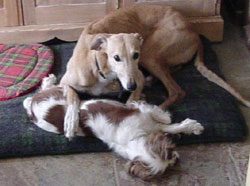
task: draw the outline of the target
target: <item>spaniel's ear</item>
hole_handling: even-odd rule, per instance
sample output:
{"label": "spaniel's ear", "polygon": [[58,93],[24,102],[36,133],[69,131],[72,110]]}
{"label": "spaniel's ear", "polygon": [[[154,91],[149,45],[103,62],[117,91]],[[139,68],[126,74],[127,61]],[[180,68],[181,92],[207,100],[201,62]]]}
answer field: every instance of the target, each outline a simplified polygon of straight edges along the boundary
{"label": "spaniel's ear", "polygon": [[107,38],[106,36],[102,34],[98,34],[93,41],[90,48],[92,50],[98,50],[98,51],[102,49],[106,48],[107,42]]}

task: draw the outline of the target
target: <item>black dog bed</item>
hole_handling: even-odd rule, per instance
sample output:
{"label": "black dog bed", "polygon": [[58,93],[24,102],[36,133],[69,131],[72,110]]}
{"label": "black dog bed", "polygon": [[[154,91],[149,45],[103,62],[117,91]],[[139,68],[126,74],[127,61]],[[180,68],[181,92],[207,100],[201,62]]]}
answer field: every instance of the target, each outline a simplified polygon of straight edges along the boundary
{"label": "black dog bed", "polygon": [[[186,91],[186,97],[173,105],[169,108],[173,117],[173,122],[177,122],[189,118],[199,121],[205,128],[204,132],[201,136],[189,135],[183,135],[178,144],[185,144],[211,142],[229,142],[243,140],[247,134],[247,128],[243,117],[237,105],[237,101],[228,93],[223,89],[219,87],[202,76],[196,69],[192,61],[184,66],[184,67],[173,75],[179,85]],[[106,145],[96,138],[90,137],[77,137],[69,142],[63,135],[59,135],[47,132],[37,127],[28,120],[22,105],[24,99],[34,93],[6,101],[0,101],[0,157],[17,157],[35,155],[62,154],[66,154],[82,152],[100,152],[109,151]],[[54,44],[46,43],[54,51],[55,59],[55,63],[52,72],[60,79],[65,71],[67,62],[71,56],[75,43],[68,43]],[[148,102],[154,104],[160,104],[166,97],[166,91],[159,81],[155,81],[151,87],[146,87],[144,90]],[[207,67],[216,73],[221,76],[218,66],[216,55],[211,48],[209,41],[203,38],[204,50],[204,60]]]}

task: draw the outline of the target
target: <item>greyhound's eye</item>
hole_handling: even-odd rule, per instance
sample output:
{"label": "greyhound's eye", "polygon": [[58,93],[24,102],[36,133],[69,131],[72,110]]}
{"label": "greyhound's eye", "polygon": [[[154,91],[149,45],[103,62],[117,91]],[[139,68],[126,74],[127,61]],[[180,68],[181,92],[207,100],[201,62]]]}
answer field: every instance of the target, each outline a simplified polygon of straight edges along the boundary
{"label": "greyhound's eye", "polygon": [[136,51],[133,55],[133,59],[135,60],[139,58],[139,53],[137,52]]}
{"label": "greyhound's eye", "polygon": [[117,55],[115,55],[114,58],[117,62],[121,61],[119,56]]}

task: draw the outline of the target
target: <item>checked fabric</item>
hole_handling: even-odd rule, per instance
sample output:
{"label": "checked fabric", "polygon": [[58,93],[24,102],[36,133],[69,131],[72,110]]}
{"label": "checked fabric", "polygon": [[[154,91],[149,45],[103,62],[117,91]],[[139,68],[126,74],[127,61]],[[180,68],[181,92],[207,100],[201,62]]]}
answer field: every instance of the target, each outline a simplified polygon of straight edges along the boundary
{"label": "checked fabric", "polygon": [[29,92],[38,86],[44,76],[45,76],[49,73],[53,65],[53,54],[51,50],[47,47],[43,45],[39,44],[21,45],[8,45],[0,44],[0,100],[5,100],[17,97],[24,94]]}

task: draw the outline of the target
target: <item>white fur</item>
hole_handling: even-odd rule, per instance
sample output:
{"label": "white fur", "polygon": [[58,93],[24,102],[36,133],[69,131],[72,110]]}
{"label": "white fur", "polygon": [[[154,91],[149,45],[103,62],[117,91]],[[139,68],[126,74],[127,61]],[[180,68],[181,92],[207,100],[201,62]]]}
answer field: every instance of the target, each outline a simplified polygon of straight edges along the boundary
{"label": "white fur", "polygon": [[28,115],[31,116],[32,116],[32,110],[33,112],[33,113],[36,117],[36,121],[34,121],[34,125],[35,123],[36,125],[44,130],[49,131],[47,132],[59,133],[58,129],[53,125],[44,120],[48,110],[52,107],[58,105],[64,105],[66,104],[65,100],[55,100],[53,97],[46,100],[38,104],[36,103],[32,104],[32,97],[28,97],[24,100],[23,104],[24,108],[25,108]]}
{"label": "white fur", "polygon": [[[117,106],[122,107],[136,108],[140,110],[122,120],[119,124],[112,123],[105,114],[100,113],[95,115],[88,114],[88,118],[85,124],[90,127],[95,136],[104,142],[117,153],[123,157],[132,161],[139,160],[146,164],[151,171],[153,175],[161,173],[169,166],[173,165],[179,156],[177,152],[173,151],[171,160],[162,160],[158,155],[154,154],[148,150],[147,141],[149,135],[153,132],[160,131],[174,134],[183,133],[200,135],[204,129],[202,125],[195,120],[187,119],[179,123],[170,125],[171,122],[170,113],[162,110],[159,107],[140,102],[135,102],[125,105],[115,101],[105,100],[90,100],[88,101],[82,101],[80,105],[80,109],[88,110],[88,105],[96,103],[100,101]],[[50,132],[58,133],[57,129],[51,124],[45,121],[44,118],[51,107],[57,105],[67,105],[65,98],[61,100],[56,100],[52,97],[47,100],[43,101],[38,104],[35,103],[31,104],[32,98],[28,97],[23,104],[29,115],[33,110],[33,113],[37,119],[36,125],[41,128]],[[79,116],[79,109],[72,106],[68,106],[69,113],[66,112],[65,116],[66,120],[64,126],[65,136],[69,138],[75,135],[83,135],[83,134],[79,127],[79,120],[77,119]],[[75,122],[72,121],[77,121],[77,126],[67,125],[67,123],[71,124]]]}
{"label": "white fur", "polygon": [[55,86],[56,80],[56,78],[54,74],[50,74],[48,75],[50,76],[43,78],[41,86],[41,89],[44,90],[52,87]]}
{"label": "white fur", "polygon": [[45,130],[50,132],[59,133],[59,132],[56,127],[55,127],[51,124],[44,120],[45,117],[47,113],[46,111],[47,111],[54,106],[59,105],[64,105],[66,104],[65,100],[55,100],[54,98],[50,98],[50,99],[44,101],[38,104],[34,103],[32,106],[32,108],[33,112],[37,119],[37,122],[35,122],[36,125],[41,128]]}
{"label": "white fur", "polygon": [[[169,161],[164,161],[159,158],[153,156],[148,150],[146,144],[147,137],[151,132],[158,131],[162,131],[176,134],[177,133],[189,133],[200,134],[204,129],[199,123],[194,120],[188,119],[185,120],[179,124],[169,125],[171,121],[169,113],[162,110],[159,107],[141,103],[134,102],[131,106],[138,108],[141,112],[141,113],[130,116],[125,119],[119,124],[113,124],[107,119],[105,115],[99,114],[94,118],[93,117],[88,120],[86,124],[91,128],[96,136],[106,143],[117,153],[123,157],[127,159],[132,160],[138,159],[147,164],[151,168],[153,175],[164,171],[168,166],[173,165],[178,156],[177,152],[174,152],[173,158]],[[84,105],[87,104],[93,103],[96,101],[92,100],[83,104],[81,108],[88,108]],[[113,103],[113,101],[106,100],[106,102]]]}
{"label": "white fur", "polygon": [[73,105],[69,105],[66,112],[64,120],[64,128],[65,136],[70,139],[73,138],[79,129],[79,109],[77,104],[71,104]]}
{"label": "white fur", "polygon": [[175,134],[181,133],[190,134],[200,135],[203,131],[204,130],[203,126],[199,124],[196,120],[193,120],[188,118],[186,119],[180,123],[174,124],[172,124],[168,126],[163,127],[162,131],[163,130],[165,132]]}
{"label": "white fur", "polygon": [[[23,101],[23,105],[26,110],[26,111],[29,116],[32,116],[32,110],[33,112],[33,113],[36,117],[36,121],[34,121],[34,124],[46,131],[55,133],[59,133],[58,129],[53,125],[44,120],[48,110],[52,107],[58,105],[66,105],[66,101],[64,100],[56,100],[52,97],[39,103],[39,104],[36,103],[32,104],[32,97],[28,97]],[[56,80],[56,78],[54,74],[49,74],[49,76],[42,79],[41,90],[45,90],[55,86]]]}
{"label": "white fur", "polygon": [[32,115],[31,110],[32,97],[27,97],[23,102],[23,106],[26,110],[27,113],[30,117]]}
{"label": "white fur", "polygon": [[81,92],[85,92],[90,94],[91,95],[97,96],[109,93],[111,92],[111,89],[106,87],[109,85],[107,84],[109,84],[116,79],[117,79],[117,74],[113,72],[109,72],[111,73],[105,74],[105,79],[101,76],[99,74],[98,79],[98,80],[93,86],[89,87],[73,86],[76,89]]}

